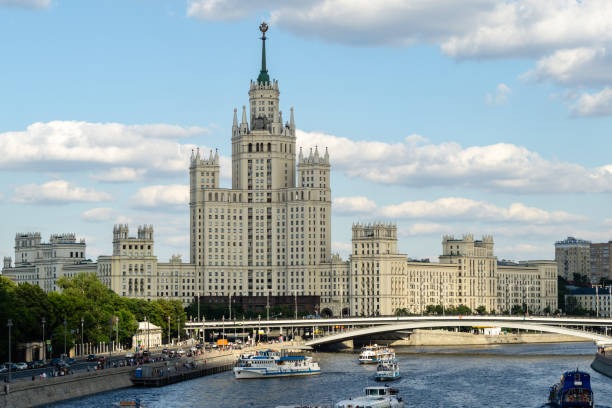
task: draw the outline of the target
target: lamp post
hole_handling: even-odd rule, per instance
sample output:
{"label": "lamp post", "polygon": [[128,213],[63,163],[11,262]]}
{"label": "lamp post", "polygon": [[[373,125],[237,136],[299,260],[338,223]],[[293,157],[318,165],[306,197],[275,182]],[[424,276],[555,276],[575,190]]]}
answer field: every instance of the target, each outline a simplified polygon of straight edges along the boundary
{"label": "lamp post", "polygon": [[168,317],[168,345],[172,344],[171,343],[171,338],[170,340],[171,334],[170,319],[171,319],[169,315]]}
{"label": "lamp post", "polygon": [[224,314],[222,317],[222,340],[223,338],[222,344],[224,348],[225,346],[225,334],[224,323],[225,319],[224,318]]}
{"label": "lamp post", "polygon": [[45,327],[46,321],[45,317],[42,318],[42,322],[43,344],[43,353],[42,357],[43,361],[46,361],[46,352],[45,333]]}
{"label": "lamp post", "polygon": [[180,318],[181,317],[177,316],[177,344],[180,340]]}
{"label": "lamp post", "polygon": [[260,326],[261,316],[259,313],[258,318],[258,322],[257,339],[258,339],[257,342],[258,344],[260,341]]}
{"label": "lamp post", "polygon": [[67,320],[65,316],[63,323],[64,327],[64,358],[66,358],[66,353],[67,337]]}
{"label": "lamp post", "polygon": [[116,327],[116,346],[117,346],[119,342],[118,338],[119,332],[119,316],[117,316],[115,317]]}
{"label": "lamp post", "polygon": [[9,343],[8,341],[9,347],[9,358],[8,377],[8,381],[10,384],[11,380],[12,357],[11,352],[11,329],[13,325],[12,319],[8,319],[7,325],[8,329],[8,333],[9,337],[8,336]]}
{"label": "lamp post", "polygon": [[85,318],[81,317],[81,351],[81,355],[84,355],[83,351],[84,345],[84,319]]}
{"label": "lamp post", "polygon": [[228,320],[231,320],[232,316],[232,303],[231,298],[232,296],[230,292],[229,297],[229,316]]}

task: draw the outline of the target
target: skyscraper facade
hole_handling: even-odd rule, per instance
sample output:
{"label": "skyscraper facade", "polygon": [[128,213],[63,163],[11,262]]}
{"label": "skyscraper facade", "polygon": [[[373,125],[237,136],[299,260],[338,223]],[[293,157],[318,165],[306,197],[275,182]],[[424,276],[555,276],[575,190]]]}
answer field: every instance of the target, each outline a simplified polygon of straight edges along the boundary
{"label": "skyscraper facade", "polygon": [[210,152],[207,157],[197,150],[192,153],[190,164],[190,261],[203,273],[202,294],[208,296],[239,295],[253,296],[272,295],[311,295],[319,293],[321,267],[328,270],[331,263],[331,202],[329,153],[316,148],[305,155],[296,145],[296,128],[293,108],[290,109],[289,120],[285,122],[280,106],[280,93],[278,80],[270,79],[267,69],[266,52],[266,23],[260,25],[262,45],[261,69],[256,80],[252,80],[248,90],[249,104],[242,107],[241,120],[238,120],[238,110],[234,109],[232,132],[231,188],[219,188],[220,164],[218,152]]}

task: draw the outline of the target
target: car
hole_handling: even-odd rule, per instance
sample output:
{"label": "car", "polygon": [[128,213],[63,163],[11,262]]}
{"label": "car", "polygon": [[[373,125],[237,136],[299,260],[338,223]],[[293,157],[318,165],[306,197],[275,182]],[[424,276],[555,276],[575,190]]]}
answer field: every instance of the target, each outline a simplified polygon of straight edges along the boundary
{"label": "car", "polygon": [[41,360],[38,360],[33,362],[33,368],[42,368],[46,366],[46,365],[45,361]]}
{"label": "car", "polygon": [[102,363],[105,362],[105,357],[103,356],[99,356],[101,357],[98,357],[97,361],[102,362]]}
{"label": "car", "polygon": [[73,358],[68,358],[64,361],[68,364],[71,365],[76,363],[76,360]]}
{"label": "car", "polygon": [[87,361],[97,361],[97,359],[96,355],[92,354],[90,354],[89,356],[88,354]]}
{"label": "car", "polygon": [[8,371],[8,369],[6,365],[2,364],[1,366],[0,364],[0,373],[3,373]]}
{"label": "car", "polygon": [[16,369],[19,370],[24,370],[28,369],[28,367],[27,363],[23,362],[20,362],[16,364]]}
{"label": "car", "polygon": [[28,368],[28,369],[32,369],[35,368],[34,365],[35,362],[33,361],[28,362],[26,363]]}
{"label": "car", "polygon": [[62,361],[60,358],[54,358],[52,359],[50,364],[53,366]]}
{"label": "car", "polygon": [[135,356],[133,352],[128,352],[125,354],[125,358],[134,358],[134,356]]}
{"label": "car", "polygon": [[62,360],[59,361],[59,362],[55,364],[55,367],[58,369],[66,369],[70,367],[71,366]]}
{"label": "car", "polygon": [[162,354],[168,354],[169,350],[168,348],[164,348],[163,350],[162,348]]}

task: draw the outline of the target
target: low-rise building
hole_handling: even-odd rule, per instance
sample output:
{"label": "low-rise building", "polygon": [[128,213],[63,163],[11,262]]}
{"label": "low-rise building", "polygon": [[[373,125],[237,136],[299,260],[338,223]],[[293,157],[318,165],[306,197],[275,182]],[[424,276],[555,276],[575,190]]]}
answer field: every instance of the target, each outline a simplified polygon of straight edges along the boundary
{"label": "low-rise building", "polygon": [[162,328],[153,324],[148,321],[143,322],[138,322],[138,329],[136,333],[132,338],[132,347],[147,350],[150,348],[158,347],[162,345]]}
{"label": "low-rise building", "polygon": [[154,236],[153,227],[146,225],[138,227],[137,236],[129,236],[129,229],[127,225],[115,225],[113,231],[113,256],[99,256],[97,267],[97,276],[104,284],[118,294],[125,297],[142,299],[150,301],[158,299],[179,300],[186,306],[193,301],[194,297],[201,293],[202,281],[201,271],[197,271],[195,265],[182,262],[180,255],[173,255],[169,262],[159,263],[154,251]]}
{"label": "low-rise building", "polygon": [[42,242],[41,235],[38,231],[34,233],[17,233],[15,237],[15,262],[13,266],[11,257],[4,257],[4,263],[1,275],[8,277],[18,284],[27,283],[40,286],[45,292],[58,291],[57,280],[63,276],[75,276],[80,273],[95,271],[95,264],[86,258],[86,244],[84,239],[77,240],[75,234],[52,234],[48,243]]}
{"label": "low-rise building", "polygon": [[603,288],[599,287],[595,287],[591,288],[576,288],[565,295],[565,302],[568,314],[572,313],[577,309],[581,309],[585,311],[590,311],[594,314],[600,317],[611,317],[612,291],[612,287]]}
{"label": "low-rise building", "polygon": [[[446,308],[464,305],[474,310],[482,306],[488,311],[509,312],[516,306],[527,309],[531,313],[554,312],[557,308],[557,264],[553,261],[529,261],[499,266],[495,257],[493,237],[486,236],[476,241],[471,233],[459,238],[444,235],[442,243],[442,254],[439,258],[440,262],[415,262],[397,251],[397,228],[394,224],[382,223],[353,225],[352,252],[347,266],[336,270],[348,274],[348,286],[341,281],[334,281],[330,287],[331,293],[348,294],[351,315],[391,315],[400,310],[410,313],[421,313],[430,305],[439,305]],[[322,296],[322,307],[334,310],[333,301],[338,302],[338,295],[334,295],[330,303],[327,296]]]}

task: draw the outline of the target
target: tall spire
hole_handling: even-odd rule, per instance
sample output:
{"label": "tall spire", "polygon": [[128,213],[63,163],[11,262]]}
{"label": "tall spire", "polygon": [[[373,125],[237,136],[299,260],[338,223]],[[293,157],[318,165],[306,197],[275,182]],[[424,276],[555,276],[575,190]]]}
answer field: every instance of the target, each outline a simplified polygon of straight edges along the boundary
{"label": "tall spire", "polygon": [[259,26],[259,30],[263,33],[261,38],[262,42],[262,55],[261,70],[257,79],[258,84],[265,83],[269,83],[270,81],[266,66],[266,52],[265,45],[266,37],[265,33],[268,31],[268,26],[265,22],[261,22],[263,23]]}

